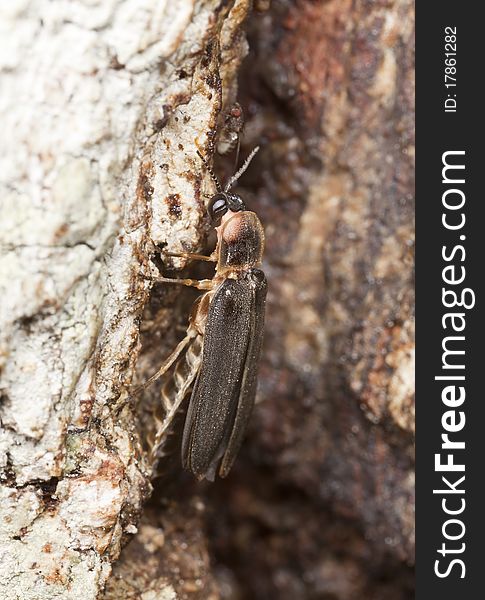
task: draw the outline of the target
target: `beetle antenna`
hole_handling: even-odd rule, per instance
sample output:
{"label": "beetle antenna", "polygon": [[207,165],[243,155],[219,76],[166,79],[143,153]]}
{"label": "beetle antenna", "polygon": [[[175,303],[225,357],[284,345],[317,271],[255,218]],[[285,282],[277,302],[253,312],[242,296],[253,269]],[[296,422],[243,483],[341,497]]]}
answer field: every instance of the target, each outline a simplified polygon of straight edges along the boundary
{"label": "beetle antenna", "polygon": [[224,188],[224,192],[228,192],[231,188],[237,181],[240,177],[247,169],[250,163],[255,155],[259,150],[259,146],[256,146],[249,155],[243,164],[240,168],[228,181]]}
{"label": "beetle antenna", "polygon": [[222,187],[218,179],[213,170],[199,150],[197,150],[197,153],[200,158],[203,162],[212,179],[215,184],[217,191],[218,192],[222,192]]}
{"label": "beetle antenna", "polygon": [[233,170],[235,171],[237,168],[238,163],[239,159],[241,143],[241,139],[240,135],[238,135],[237,144],[237,146],[235,158]]}

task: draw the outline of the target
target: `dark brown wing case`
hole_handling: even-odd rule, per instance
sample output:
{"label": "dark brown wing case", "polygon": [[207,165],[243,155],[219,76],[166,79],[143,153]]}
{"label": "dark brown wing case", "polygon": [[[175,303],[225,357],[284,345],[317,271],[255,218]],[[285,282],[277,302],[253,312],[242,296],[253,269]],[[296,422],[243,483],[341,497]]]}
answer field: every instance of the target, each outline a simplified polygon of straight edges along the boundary
{"label": "dark brown wing case", "polygon": [[229,472],[241,444],[246,426],[254,403],[258,364],[263,335],[265,302],[267,285],[264,273],[258,269],[250,269],[239,279],[226,279],[215,292],[210,307],[205,332],[202,365],[193,390],[185,423],[182,445],[182,462],[184,467],[198,477],[213,480],[221,460],[220,475],[224,477]]}

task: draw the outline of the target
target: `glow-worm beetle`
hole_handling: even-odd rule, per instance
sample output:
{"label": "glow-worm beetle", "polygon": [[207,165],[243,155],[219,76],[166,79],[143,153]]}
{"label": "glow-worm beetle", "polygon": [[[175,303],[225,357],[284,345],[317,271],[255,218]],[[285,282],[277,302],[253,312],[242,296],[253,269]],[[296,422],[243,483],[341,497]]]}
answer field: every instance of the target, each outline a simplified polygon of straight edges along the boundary
{"label": "glow-worm beetle", "polygon": [[177,360],[172,380],[162,388],[162,414],[157,420],[157,430],[151,444],[150,461],[153,467],[164,452],[172,422],[183,407],[183,402],[193,385],[184,426],[181,453],[183,467],[200,479],[214,480],[216,473],[223,477],[229,473],[241,444],[254,403],[257,379],[257,372],[263,336],[265,305],[267,286],[265,275],[260,268],[264,247],[264,231],[258,216],[247,209],[241,197],[229,191],[246,169],[259,148],[255,148],[239,170],[222,189],[217,178],[201,154],[199,153],[216,186],[217,192],[208,202],[208,214],[217,232],[217,246],[210,257],[186,253],[168,255],[217,262],[214,278],[204,280],[155,278],[154,281],[183,284],[207,291],[194,302],[186,335],[154,375],[134,392],[144,388],[163,375]]}

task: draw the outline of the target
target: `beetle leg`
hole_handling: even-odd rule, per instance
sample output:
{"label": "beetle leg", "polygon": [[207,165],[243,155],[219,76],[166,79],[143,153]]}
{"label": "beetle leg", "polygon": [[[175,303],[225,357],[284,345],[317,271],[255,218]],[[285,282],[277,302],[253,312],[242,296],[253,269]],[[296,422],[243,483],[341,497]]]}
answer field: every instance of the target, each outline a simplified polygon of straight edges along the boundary
{"label": "beetle leg", "polygon": [[186,258],[194,260],[208,261],[213,262],[217,262],[217,257],[214,253],[209,256],[185,252],[178,253],[166,252],[162,252],[165,256]]}
{"label": "beetle leg", "polygon": [[203,290],[211,290],[214,284],[212,279],[207,279],[200,280],[190,279],[184,279],[172,278],[160,277],[156,277],[150,280],[154,282],[171,283],[179,284],[192,287]]}
{"label": "beetle leg", "polygon": [[132,390],[132,394],[136,395],[151,385],[155,381],[161,377],[173,364],[187,344],[195,337],[196,333],[193,329],[191,329],[162,364],[158,371],[153,375],[144,383],[136,387]]}

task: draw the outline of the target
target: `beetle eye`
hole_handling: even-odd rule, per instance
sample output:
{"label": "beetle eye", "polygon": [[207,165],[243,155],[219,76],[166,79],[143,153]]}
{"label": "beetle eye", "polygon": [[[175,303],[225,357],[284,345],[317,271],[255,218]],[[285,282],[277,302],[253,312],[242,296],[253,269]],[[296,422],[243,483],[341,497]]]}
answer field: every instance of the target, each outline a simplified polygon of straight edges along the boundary
{"label": "beetle eye", "polygon": [[214,225],[218,225],[223,215],[228,211],[227,200],[226,195],[222,193],[218,193],[213,196],[210,201],[208,207],[208,214],[211,220]]}

